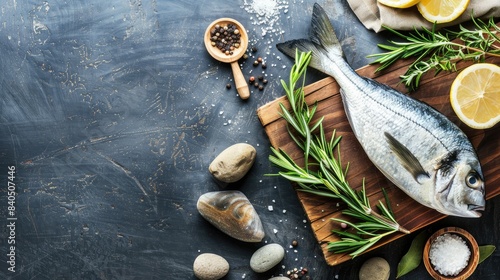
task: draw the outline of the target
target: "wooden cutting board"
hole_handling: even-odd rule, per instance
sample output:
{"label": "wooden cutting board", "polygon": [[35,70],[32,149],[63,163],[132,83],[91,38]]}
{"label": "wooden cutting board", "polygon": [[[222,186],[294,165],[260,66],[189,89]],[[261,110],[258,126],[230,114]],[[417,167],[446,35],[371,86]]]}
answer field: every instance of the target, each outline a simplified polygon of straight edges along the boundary
{"label": "wooden cutting board", "polygon": [[[347,179],[352,187],[359,189],[364,178],[366,189],[373,207],[379,200],[385,201],[380,188],[384,187],[388,193],[397,221],[404,227],[413,232],[445,217],[436,211],[421,205],[409,197],[387,180],[369,160],[355,137],[347,120],[339,92],[339,87],[333,78],[328,77],[305,87],[306,101],[310,104],[318,102],[317,118],[324,116],[324,126],[329,135],[335,130],[338,136],[343,136],[340,143],[341,153],[341,159],[344,164],[350,163]],[[500,147],[499,143],[500,125],[487,130],[478,130],[470,129],[457,118],[449,103],[449,90],[452,82],[460,70],[471,64],[469,63],[459,63],[457,72],[443,72],[436,76],[431,73],[423,77],[418,91],[410,95],[427,103],[446,115],[466,133],[476,149],[481,162],[486,182],[486,195],[488,200],[500,193]],[[348,254],[333,254],[327,250],[327,242],[340,239],[331,231],[340,227],[329,219],[334,218],[347,218],[340,213],[344,206],[334,200],[321,197],[303,192],[296,192],[310,222],[315,235],[322,248],[327,263],[333,266],[351,259]],[[303,152],[297,147],[288,134],[285,121],[279,115],[279,102],[288,105],[286,97],[282,97],[261,107],[257,111],[260,120],[274,148],[280,148],[287,152],[297,163],[303,163]],[[406,93],[406,91],[399,78],[406,70],[411,61],[407,60],[398,62],[382,73],[374,73],[377,66],[371,65],[360,68],[356,71],[362,76],[369,77]],[[405,234],[395,234],[379,242],[374,249],[399,238]],[[500,58],[490,58],[486,61],[500,65]]]}

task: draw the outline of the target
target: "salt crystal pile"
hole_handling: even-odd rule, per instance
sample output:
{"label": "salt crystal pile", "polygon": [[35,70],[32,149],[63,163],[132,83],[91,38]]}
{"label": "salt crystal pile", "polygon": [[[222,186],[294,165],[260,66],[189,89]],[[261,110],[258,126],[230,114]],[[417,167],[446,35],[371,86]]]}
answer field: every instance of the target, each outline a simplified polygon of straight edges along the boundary
{"label": "salt crystal pile", "polygon": [[431,245],[429,254],[429,258],[434,267],[435,270],[444,276],[456,276],[467,266],[471,253],[469,248],[464,240],[458,235],[447,233],[437,237],[435,241]]}
{"label": "salt crystal pile", "polygon": [[289,12],[288,11],[288,2],[281,0],[244,0],[244,8],[248,13],[256,15],[254,19],[252,16],[252,24],[261,27],[261,35],[264,36],[268,33],[272,33],[279,34],[281,31],[281,29],[275,27],[279,19],[281,10],[285,13]]}

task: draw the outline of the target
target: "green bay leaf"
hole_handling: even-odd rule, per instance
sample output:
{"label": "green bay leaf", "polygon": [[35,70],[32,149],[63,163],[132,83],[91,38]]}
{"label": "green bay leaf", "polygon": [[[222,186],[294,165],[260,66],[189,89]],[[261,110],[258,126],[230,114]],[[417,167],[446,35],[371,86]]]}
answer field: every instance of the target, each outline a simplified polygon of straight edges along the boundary
{"label": "green bay leaf", "polygon": [[423,249],[428,236],[427,231],[423,230],[414,238],[408,251],[402,258],[398,264],[397,273],[396,279],[410,272],[419,266],[422,260]]}
{"label": "green bay leaf", "polygon": [[493,245],[482,245],[484,246],[479,246],[479,260],[478,264],[482,263],[486,258],[487,258],[495,251],[496,247]]}

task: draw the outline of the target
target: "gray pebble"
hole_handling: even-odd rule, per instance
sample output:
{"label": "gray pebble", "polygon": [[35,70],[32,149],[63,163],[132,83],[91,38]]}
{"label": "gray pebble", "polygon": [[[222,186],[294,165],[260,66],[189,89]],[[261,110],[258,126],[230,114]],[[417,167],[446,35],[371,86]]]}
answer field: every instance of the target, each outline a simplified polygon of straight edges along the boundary
{"label": "gray pebble", "polygon": [[193,264],[193,271],[195,275],[198,279],[205,280],[215,280],[223,278],[227,274],[229,270],[229,263],[222,257],[216,254],[208,253],[203,253],[198,256],[195,260]]}
{"label": "gray pebble", "polygon": [[276,276],[278,277],[273,277],[267,280],[290,280],[290,278],[283,276]]}
{"label": "gray pebble", "polygon": [[258,273],[266,272],[272,268],[276,265],[281,262],[284,257],[285,252],[283,247],[279,244],[273,243],[274,244],[269,244],[262,247],[257,250],[252,256],[250,260],[250,266],[252,270]]}
{"label": "gray pebble", "polygon": [[378,257],[373,257],[373,258],[366,260],[361,267],[359,273],[359,280],[388,280],[390,275],[390,267],[388,262],[384,258]]}
{"label": "gray pebble", "polygon": [[243,178],[253,165],[256,157],[256,149],[251,145],[244,143],[238,143],[227,148],[223,151],[213,160],[209,166],[210,173],[219,181],[225,183],[233,183]]}

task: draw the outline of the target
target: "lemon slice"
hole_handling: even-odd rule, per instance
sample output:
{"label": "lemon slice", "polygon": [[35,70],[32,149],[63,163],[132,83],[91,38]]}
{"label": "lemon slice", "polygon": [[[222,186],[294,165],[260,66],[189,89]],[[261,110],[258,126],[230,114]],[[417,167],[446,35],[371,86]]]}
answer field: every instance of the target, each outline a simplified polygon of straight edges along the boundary
{"label": "lemon slice", "polygon": [[472,128],[481,129],[491,128],[500,121],[500,67],[489,63],[478,63],[465,68],[455,79],[452,84],[450,91],[450,101],[453,109],[461,121]]}
{"label": "lemon slice", "polygon": [[417,5],[417,7],[422,16],[430,22],[443,23],[452,21],[460,16],[465,10],[469,4],[470,0],[421,0]]}
{"label": "lemon slice", "polygon": [[390,7],[399,8],[407,8],[413,6],[419,2],[421,0],[378,0],[378,2],[382,4]]}

